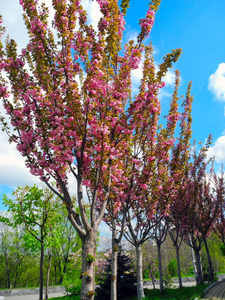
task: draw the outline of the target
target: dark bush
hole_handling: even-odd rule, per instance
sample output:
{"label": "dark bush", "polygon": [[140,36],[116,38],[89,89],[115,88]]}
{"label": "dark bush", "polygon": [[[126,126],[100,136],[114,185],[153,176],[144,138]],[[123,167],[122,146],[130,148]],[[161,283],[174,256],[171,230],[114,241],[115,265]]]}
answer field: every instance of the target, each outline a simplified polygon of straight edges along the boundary
{"label": "dark bush", "polygon": [[[120,248],[118,254],[118,263],[117,286],[117,298],[118,300],[122,300],[126,297],[135,293],[136,293],[136,277],[134,271],[134,267],[132,263],[131,257],[127,254]],[[95,299],[98,300],[110,300],[111,280],[111,257],[108,259],[109,263],[105,270],[99,279],[99,287],[96,288],[96,295]]]}

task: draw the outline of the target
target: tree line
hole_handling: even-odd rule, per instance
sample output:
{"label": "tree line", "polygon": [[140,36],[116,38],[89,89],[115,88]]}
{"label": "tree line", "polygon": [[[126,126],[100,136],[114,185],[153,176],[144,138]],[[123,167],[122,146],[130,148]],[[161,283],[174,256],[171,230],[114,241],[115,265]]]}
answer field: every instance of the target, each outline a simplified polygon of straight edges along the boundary
{"label": "tree line", "polygon": [[[0,252],[1,271],[0,276],[1,288],[12,288],[36,286],[40,286],[40,298],[43,297],[43,289],[45,284],[45,299],[48,299],[48,284],[63,284],[69,292],[79,292],[81,285],[80,279],[82,275],[81,264],[81,240],[69,221],[65,208],[61,207],[60,202],[49,189],[43,188],[26,186],[17,188],[10,197],[4,196],[3,203],[8,207],[8,213],[2,213],[0,219],[1,228],[0,239],[1,243]],[[143,276],[151,278],[153,286],[155,286],[155,278],[159,278],[160,288],[162,292],[165,286],[165,278],[170,278],[174,275],[178,276],[180,288],[182,285],[182,275],[191,275],[195,276],[197,284],[216,280],[216,272],[224,271],[224,253],[223,224],[224,206],[225,198],[220,194],[224,189],[223,179],[216,190],[215,180],[222,179],[214,174],[213,179],[213,188],[210,202],[208,193],[205,194],[201,184],[202,180],[197,182],[197,186],[193,189],[200,199],[192,197],[194,204],[188,200],[186,204],[182,203],[183,210],[179,210],[177,215],[168,214],[159,220],[151,218],[152,226],[141,245],[137,248],[135,244],[129,237],[129,228],[124,229],[123,235],[134,248],[128,252],[132,255],[136,274],[140,274],[141,278],[136,277],[136,282],[142,285],[142,291],[144,295]],[[111,249],[111,254],[107,255],[110,265],[106,265],[106,257],[101,258],[101,251],[98,251],[97,257],[89,256],[90,261],[94,259],[97,267],[95,281],[98,282],[99,274],[104,273],[110,266],[112,276],[112,260],[115,252],[119,253],[119,245],[117,240],[118,249]],[[200,173],[204,174],[207,190],[210,183],[209,174]],[[206,201],[197,193],[200,184],[201,194],[205,195]],[[184,263],[184,254],[180,260],[180,253],[185,252],[186,259]],[[200,232],[201,228],[206,228],[205,235]],[[191,257],[190,246],[194,252],[194,257]],[[186,187],[190,197],[190,186]],[[187,215],[187,207],[192,210]],[[172,206],[177,209],[175,201]],[[176,228],[179,220],[180,228]],[[196,226],[200,222],[200,229]],[[111,245],[115,245],[114,240]],[[117,224],[117,233],[119,228]],[[184,197],[183,186],[182,191]],[[74,198],[74,206],[76,202]]]}

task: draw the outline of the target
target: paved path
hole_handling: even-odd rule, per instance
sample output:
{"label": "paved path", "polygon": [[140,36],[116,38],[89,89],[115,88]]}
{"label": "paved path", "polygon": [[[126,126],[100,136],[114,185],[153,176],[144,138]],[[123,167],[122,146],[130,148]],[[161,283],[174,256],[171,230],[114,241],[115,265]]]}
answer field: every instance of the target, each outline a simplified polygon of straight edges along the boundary
{"label": "paved path", "polygon": [[[37,294],[33,294],[35,295],[23,295],[7,296],[0,296],[0,300],[37,300],[39,299],[39,295]],[[61,293],[49,293],[49,298],[65,296],[65,294]]]}
{"label": "paved path", "polygon": [[214,287],[210,288],[208,292],[206,294],[202,300],[225,300],[225,280],[221,280],[223,281],[217,283]]}

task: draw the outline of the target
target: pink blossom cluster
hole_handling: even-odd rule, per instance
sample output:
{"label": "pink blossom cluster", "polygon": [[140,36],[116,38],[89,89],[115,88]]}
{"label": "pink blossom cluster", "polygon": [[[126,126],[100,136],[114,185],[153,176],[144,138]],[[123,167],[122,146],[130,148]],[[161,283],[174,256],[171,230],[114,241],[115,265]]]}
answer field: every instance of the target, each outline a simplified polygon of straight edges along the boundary
{"label": "pink blossom cluster", "polygon": [[140,24],[141,28],[142,29],[144,33],[146,38],[149,36],[154,23],[155,17],[155,11],[150,8],[149,8],[148,12],[147,10],[146,18],[140,20]]}

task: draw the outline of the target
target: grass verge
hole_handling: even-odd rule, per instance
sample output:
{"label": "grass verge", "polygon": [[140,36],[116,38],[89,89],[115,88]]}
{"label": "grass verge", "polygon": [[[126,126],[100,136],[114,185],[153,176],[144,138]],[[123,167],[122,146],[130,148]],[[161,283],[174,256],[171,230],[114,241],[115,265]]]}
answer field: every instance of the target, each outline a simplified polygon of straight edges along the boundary
{"label": "grass verge", "polygon": [[[201,299],[203,291],[210,285],[206,285],[202,284],[204,285],[200,285],[192,287],[186,287],[174,289],[165,289],[163,293],[161,294],[159,290],[160,289],[154,289],[156,290],[150,289],[145,289],[145,298],[142,300],[188,300]],[[65,297],[50,298],[49,300],[51,299],[58,300],[80,300],[80,296],[63,296]],[[134,296],[122,300],[137,300],[137,298],[135,294]]]}

